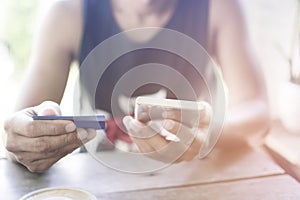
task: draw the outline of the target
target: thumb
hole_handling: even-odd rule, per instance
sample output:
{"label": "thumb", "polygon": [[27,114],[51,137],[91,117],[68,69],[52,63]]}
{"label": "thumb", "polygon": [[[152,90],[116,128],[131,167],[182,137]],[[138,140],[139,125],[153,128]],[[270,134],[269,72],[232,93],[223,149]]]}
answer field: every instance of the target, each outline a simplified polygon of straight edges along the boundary
{"label": "thumb", "polygon": [[50,101],[44,101],[44,102],[34,108],[35,111],[38,116],[45,116],[54,115],[56,116],[61,115],[61,111],[59,106],[56,102]]}

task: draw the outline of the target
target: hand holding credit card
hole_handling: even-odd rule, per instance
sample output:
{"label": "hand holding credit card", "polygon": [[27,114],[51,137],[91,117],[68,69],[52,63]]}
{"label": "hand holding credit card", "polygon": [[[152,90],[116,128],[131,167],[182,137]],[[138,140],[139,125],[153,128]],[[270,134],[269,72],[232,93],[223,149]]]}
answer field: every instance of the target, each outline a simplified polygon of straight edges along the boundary
{"label": "hand holding credit card", "polygon": [[35,120],[68,120],[73,121],[77,128],[90,128],[98,130],[101,129],[105,129],[105,123],[106,125],[105,118],[103,115],[87,116],[57,116],[53,115],[51,116],[33,116],[31,117]]}

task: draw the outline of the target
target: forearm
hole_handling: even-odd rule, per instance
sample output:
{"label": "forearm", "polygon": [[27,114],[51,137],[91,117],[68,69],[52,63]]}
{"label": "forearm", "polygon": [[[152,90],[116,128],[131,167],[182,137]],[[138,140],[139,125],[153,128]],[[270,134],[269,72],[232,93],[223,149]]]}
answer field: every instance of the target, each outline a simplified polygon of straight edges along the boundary
{"label": "forearm", "polygon": [[269,120],[268,107],[264,100],[255,100],[253,101],[249,101],[241,105],[237,106],[233,109],[228,110],[224,124],[223,130],[219,140],[218,145],[224,146],[240,145],[244,144],[252,140],[257,139],[261,140],[267,131],[269,124]]}

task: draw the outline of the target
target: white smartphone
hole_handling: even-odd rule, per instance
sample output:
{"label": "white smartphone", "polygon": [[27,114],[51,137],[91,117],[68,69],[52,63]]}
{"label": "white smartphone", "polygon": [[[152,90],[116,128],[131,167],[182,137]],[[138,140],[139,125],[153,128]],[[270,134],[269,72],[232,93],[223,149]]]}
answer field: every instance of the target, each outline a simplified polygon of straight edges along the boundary
{"label": "white smartphone", "polygon": [[135,108],[135,118],[137,119],[141,119],[140,114],[146,111],[151,119],[162,119],[162,113],[167,110],[172,110],[176,112],[176,113],[182,118],[177,120],[179,120],[184,124],[188,125],[189,126],[195,126],[195,124],[200,118],[201,111],[204,111],[206,102],[201,102],[181,100],[169,99],[165,99],[146,97],[139,97],[136,99]]}
{"label": "white smartphone", "polygon": [[181,100],[169,99],[164,99],[148,97],[137,97],[135,104],[135,117],[138,121],[145,116],[139,116],[143,113],[147,113],[150,119],[148,119],[151,123],[151,128],[158,132],[168,140],[179,141],[179,138],[174,135],[167,134],[162,128],[163,112],[170,110],[175,112],[177,116],[176,120],[190,127],[195,127],[199,125],[199,122],[201,113],[205,108],[205,102],[201,102]]}

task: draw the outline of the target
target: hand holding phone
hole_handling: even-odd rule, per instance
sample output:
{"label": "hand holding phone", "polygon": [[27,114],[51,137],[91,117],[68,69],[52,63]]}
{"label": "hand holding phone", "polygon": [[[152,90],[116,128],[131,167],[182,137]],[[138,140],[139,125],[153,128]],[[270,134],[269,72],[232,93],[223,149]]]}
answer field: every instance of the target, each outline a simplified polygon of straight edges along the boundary
{"label": "hand holding phone", "polygon": [[163,129],[163,121],[168,119],[173,120],[186,126],[192,128],[198,127],[200,120],[201,112],[205,110],[205,106],[206,106],[204,102],[200,102],[179,100],[169,99],[164,99],[144,97],[139,97],[136,99],[135,110],[135,119],[145,123],[148,123],[152,128],[163,136],[168,140],[173,141],[181,141],[175,134],[169,133]]}
{"label": "hand holding phone", "polygon": [[165,99],[160,99],[145,97],[139,97],[136,99],[135,112],[135,119],[129,116],[126,116],[123,121],[129,133],[141,152],[154,159],[165,162],[176,162],[187,161],[192,159],[199,154],[201,148],[205,141],[207,130],[206,128],[201,128],[200,124],[204,123],[203,119],[209,118],[211,111],[209,104],[205,102],[199,102]]}

